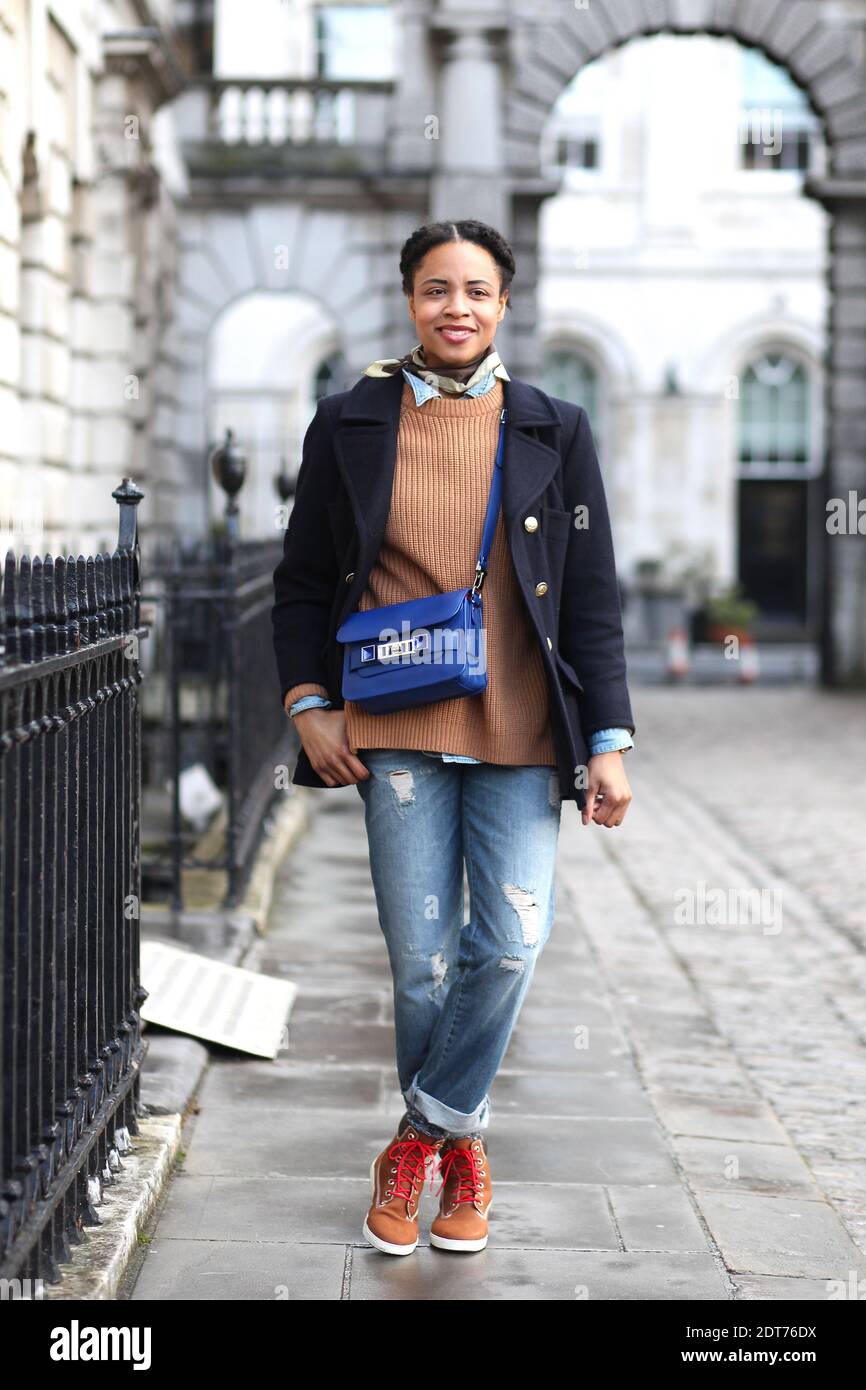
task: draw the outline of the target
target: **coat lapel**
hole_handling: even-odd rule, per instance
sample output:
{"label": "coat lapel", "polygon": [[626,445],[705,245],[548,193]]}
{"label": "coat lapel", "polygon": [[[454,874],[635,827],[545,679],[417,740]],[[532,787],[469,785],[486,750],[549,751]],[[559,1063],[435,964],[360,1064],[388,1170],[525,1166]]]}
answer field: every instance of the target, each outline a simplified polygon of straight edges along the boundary
{"label": "coat lapel", "polygon": [[384,532],[390,505],[396,454],[400,404],[404,379],[401,372],[389,378],[361,377],[351,389],[344,403],[334,431],[334,447],[338,466],[352,504],[362,545],[370,542],[377,550]]}
{"label": "coat lapel", "polygon": [[[515,378],[504,384],[504,398],[508,412],[507,431],[503,464],[503,509],[509,536],[518,527],[523,536],[523,514],[542,494],[561,467],[560,439],[562,422],[547,394],[522,380]],[[538,431],[555,430],[551,437],[552,443],[546,442]]]}
{"label": "coat lapel", "polygon": [[[348,393],[334,431],[334,445],[338,466],[351,500],[361,538],[375,552],[381,543],[389,513],[396,456],[400,406],[405,379],[400,371],[390,378],[361,377]],[[512,536],[526,509],[539,498],[560,467],[559,435],[553,435],[554,447],[538,436],[538,429],[561,429],[562,423],[547,395],[519,378],[503,382],[505,404],[508,411],[504,456],[502,507],[508,536]]]}

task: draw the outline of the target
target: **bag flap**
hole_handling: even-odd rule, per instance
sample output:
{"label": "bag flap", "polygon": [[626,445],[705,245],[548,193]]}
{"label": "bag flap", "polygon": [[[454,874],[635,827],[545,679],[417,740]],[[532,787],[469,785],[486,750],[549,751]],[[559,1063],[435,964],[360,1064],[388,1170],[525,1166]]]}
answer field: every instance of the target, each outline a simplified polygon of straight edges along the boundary
{"label": "bag flap", "polygon": [[468,586],[456,590],[352,613],[338,626],[335,639],[343,643],[359,641],[381,640],[380,633],[385,629],[395,630],[398,638],[404,634],[404,623],[409,623],[408,631],[445,624],[458,614],[469,591]]}

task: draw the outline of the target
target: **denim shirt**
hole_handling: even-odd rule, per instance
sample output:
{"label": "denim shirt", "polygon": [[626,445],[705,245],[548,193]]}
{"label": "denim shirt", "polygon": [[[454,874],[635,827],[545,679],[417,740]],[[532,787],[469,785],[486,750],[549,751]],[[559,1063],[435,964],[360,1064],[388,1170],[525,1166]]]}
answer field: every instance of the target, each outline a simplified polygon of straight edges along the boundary
{"label": "denim shirt", "polygon": [[[612,751],[626,751],[634,746],[629,730],[618,728],[606,728],[589,734],[589,756]],[[403,375],[413,389],[416,405],[420,408],[430,398],[441,396],[441,392],[431,384],[403,369]],[[304,709],[318,706],[327,708],[332,703],[321,696],[313,694],[302,697],[291,705],[290,712],[292,716]],[[489,372],[462,394],[466,396],[477,396],[485,394],[494,387],[496,379],[493,372]],[[438,757],[445,761],[472,764],[479,764],[482,760],[466,755],[458,755],[430,750],[420,750],[429,756]]]}

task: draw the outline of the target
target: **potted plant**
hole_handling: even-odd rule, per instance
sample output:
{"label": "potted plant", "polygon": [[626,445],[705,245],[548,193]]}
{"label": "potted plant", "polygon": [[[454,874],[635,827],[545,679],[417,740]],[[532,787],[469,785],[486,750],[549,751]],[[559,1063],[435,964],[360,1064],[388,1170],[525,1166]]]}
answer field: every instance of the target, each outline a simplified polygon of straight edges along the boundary
{"label": "potted plant", "polygon": [[729,636],[735,636],[741,639],[751,637],[752,627],[758,615],[758,606],[745,596],[740,583],[735,583],[717,595],[711,596],[705,600],[704,609],[706,620],[706,634],[708,640],[724,642]]}

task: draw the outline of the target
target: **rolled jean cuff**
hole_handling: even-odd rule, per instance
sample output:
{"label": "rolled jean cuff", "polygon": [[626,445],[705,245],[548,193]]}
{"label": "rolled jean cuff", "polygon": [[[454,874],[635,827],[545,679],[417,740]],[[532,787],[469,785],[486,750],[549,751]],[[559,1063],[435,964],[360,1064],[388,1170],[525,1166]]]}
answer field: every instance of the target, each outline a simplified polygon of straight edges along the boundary
{"label": "rolled jean cuff", "polygon": [[423,1115],[434,1125],[448,1132],[453,1137],[463,1137],[472,1132],[486,1129],[489,1125],[489,1100],[487,1096],[475,1111],[467,1114],[450,1108],[418,1088],[414,1079],[404,1094],[405,1105],[413,1107],[419,1114]]}

